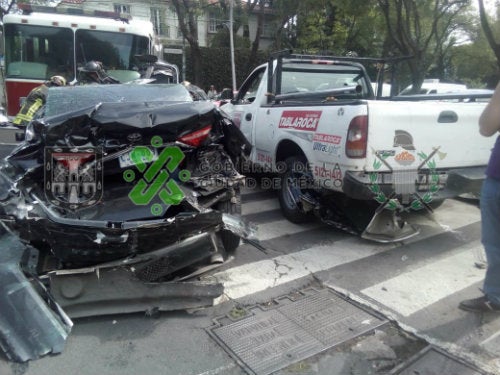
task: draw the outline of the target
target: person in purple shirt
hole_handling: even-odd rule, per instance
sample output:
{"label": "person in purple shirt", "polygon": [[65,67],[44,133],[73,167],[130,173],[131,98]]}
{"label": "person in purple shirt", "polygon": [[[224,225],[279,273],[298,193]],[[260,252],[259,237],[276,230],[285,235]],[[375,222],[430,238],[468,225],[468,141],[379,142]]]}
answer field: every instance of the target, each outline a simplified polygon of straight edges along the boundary
{"label": "person in purple shirt", "polygon": [[460,302],[459,307],[464,310],[475,312],[482,312],[493,311],[500,312],[500,136],[498,136],[500,129],[500,83],[498,83],[496,88],[490,101],[482,113],[479,120],[479,131],[481,135],[488,137],[497,134],[497,137],[486,171],[486,178],[483,184],[480,197],[481,221],[481,239],[485,250],[487,261],[487,269],[482,291],[484,295],[480,297]]}

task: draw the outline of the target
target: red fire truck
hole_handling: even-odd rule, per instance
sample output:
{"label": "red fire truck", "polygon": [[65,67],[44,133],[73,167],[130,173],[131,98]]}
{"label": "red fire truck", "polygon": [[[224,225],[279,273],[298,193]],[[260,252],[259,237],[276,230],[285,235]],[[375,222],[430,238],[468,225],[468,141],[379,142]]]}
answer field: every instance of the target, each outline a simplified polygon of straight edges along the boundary
{"label": "red fire truck", "polygon": [[39,85],[54,75],[62,75],[70,82],[75,82],[78,77],[78,68],[92,60],[101,61],[109,74],[123,82],[139,78],[134,56],[138,55],[153,54],[154,40],[154,30],[151,22],[120,17],[118,13],[97,11],[91,14],[73,9],[70,14],[63,14],[56,8],[18,4],[24,14],[8,14],[3,17],[5,50],[5,87],[8,117],[15,116],[19,110],[21,102],[33,88]]}

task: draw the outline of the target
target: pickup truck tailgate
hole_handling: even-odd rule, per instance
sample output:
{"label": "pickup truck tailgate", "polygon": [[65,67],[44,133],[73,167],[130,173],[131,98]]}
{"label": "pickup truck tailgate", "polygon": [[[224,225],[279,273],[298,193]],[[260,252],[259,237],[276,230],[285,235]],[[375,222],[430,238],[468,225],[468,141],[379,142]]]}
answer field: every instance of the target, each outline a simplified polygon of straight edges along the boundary
{"label": "pickup truck tailgate", "polygon": [[[470,103],[443,101],[404,102],[398,101],[369,101],[368,106],[368,146],[365,171],[387,171],[389,165],[395,170],[418,168],[424,162],[422,169],[427,168],[424,161],[431,153],[437,149],[433,157],[436,169],[441,170],[478,166],[486,166],[496,137],[485,138],[479,134],[478,119],[486,104],[485,102]],[[385,158],[386,162],[380,166],[380,158]]]}

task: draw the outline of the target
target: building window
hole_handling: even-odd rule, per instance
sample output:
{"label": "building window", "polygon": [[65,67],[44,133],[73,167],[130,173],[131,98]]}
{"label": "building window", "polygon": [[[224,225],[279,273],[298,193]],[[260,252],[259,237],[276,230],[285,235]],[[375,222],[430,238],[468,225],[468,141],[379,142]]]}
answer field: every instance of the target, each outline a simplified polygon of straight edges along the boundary
{"label": "building window", "polygon": [[[171,19],[171,27],[169,27],[172,31],[172,38],[181,39],[183,39],[183,35],[180,26],[177,14],[175,11],[176,10],[172,8],[169,10],[167,10],[167,18],[170,22]],[[169,31],[169,37],[170,35],[170,30]]]}
{"label": "building window", "polygon": [[217,29],[218,21],[215,13],[211,12],[209,13],[208,32],[211,33],[215,33],[219,30]]}
{"label": "building window", "polygon": [[164,29],[163,24],[164,26],[163,19],[161,9],[157,8],[150,8],[151,17],[151,21],[153,24],[155,32],[158,35],[164,35]]}
{"label": "building window", "polygon": [[118,4],[114,4],[114,12],[118,13],[122,13],[130,15],[130,5]]}
{"label": "building window", "polygon": [[268,38],[272,38],[273,36],[273,31],[274,29],[273,24],[266,22],[264,22],[263,27],[262,33],[262,37]]}

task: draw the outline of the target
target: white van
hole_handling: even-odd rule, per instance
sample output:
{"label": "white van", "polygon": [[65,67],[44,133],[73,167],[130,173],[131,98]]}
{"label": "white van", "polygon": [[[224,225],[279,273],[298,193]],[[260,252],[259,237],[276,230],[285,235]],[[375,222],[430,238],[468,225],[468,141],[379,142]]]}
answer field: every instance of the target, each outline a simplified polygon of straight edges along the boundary
{"label": "white van", "polygon": [[402,90],[399,95],[411,95],[415,94],[419,95],[434,94],[445,94],[455,92],[463,91],[467,90],[467,86],[462,84],[443,83],[438,79],[425,79],[418,93],[411,93],[412,85],[409,86]]}

